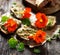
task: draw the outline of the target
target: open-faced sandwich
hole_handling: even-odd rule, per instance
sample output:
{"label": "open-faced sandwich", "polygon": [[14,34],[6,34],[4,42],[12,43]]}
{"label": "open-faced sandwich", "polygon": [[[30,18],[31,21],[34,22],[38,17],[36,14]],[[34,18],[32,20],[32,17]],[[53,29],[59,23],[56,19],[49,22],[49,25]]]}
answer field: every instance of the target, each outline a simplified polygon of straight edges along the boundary
{"label": "open-faced sandwich", "polygon": [[10,11],[12,16],[18,19],[29,18],[31,14],[30,15],[31,10],[32,9],[28,7],[24,8],[23,5],[20,5],[16,3],[15,5],[14,3],[11,7]]}
{"label": "open-faced sandwich", "polygon": [[43,13],[38,13],[40,12],[36,13],[36,15],[32,14],[30,18],[31,25],[37,28],[49,28],[49,29],[55,26],[56,22],[56,17],[54,16],[47,16]]}
{"label": "open-faced sandwich", "polygon": [[17,33],[18,36],[16,37],[21,40],[19,41],[22,41],[30,47],[30,48],[41,45],[46,42],[46,33],[44,31],[31,28],[25,25],[22,25],[21,28],[18,29],[16,33]]}
{"label": "open-faced sandwich", "polygon": [[[19,26],[21,25],[21,21],[16,19],[9,15],[8,14],[8,13],[4,15],[1,17],[0,25],[0,29],[3,33],[7,34],[14,33]],[[7,17],[7,15],[8,15],[8,16]]]}
{"label": "open-faced sandwich", "polygon": [[12,17],[13,16],[17,18],[21,19],[23,14],[22,14],[24,10],[24,8],[21,4],[16,3],[12,4],[12,5],[10,9]]}

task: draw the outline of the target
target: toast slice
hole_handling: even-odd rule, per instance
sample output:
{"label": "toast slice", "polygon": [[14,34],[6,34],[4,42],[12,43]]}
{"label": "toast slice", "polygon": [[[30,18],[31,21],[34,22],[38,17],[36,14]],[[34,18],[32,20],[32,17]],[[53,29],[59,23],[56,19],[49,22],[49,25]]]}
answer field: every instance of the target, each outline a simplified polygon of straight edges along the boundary
{"label": "toast slice", "polygon": [[[9,15],[9,13],[7,13],[8,15],[5,14],[4,15],[2,15],[2,17],[1,16],[0,29],[4,34],[10,34],[15,32],[17,28],[21,26],[21,21],[14,18],[12,16],[8,16]],[[14,29],[15,26],[14,27],[12,27],[14,25],[17,24],[17,25],[14,31],[11,30],[12,32],[9,32],[7,28],[7,25],[12,25],[11,27],[11,29]],[[6,20],[6,17],[8,17],[8,19]],[[11,21],[8,21],[8,20],[11,20]],[[13,21],[15,24],[13,24]],[[12,22],[12,23],[9,23]],[[3,21],[4,21],[4,22]],[[10,30],[10,29],[9,30]]]}
{"label": "toast slice", "polygon": [[22,14],[24,10],[24,6],[21,4],[15,3],[17,4],[12,4],[11,9],[10,7],[10,12],[12,16],[18,19],[21,19],[23,14]]}
{"label": "toast slice", "polygon": [[20,41],[24,42],[25,44],[26,45],[27,45],[31,48],[41,45],[42,45],[47,41],[45,40],[41,43],[37,43],[33,40],[28,38],[30,37],[28,36],[32,36],[35,35],[38,30],[27,26],[26,25],[22,25],[22,27],[17,30],[16,34],[17,34],[16,38]]}
{"label": "toast slice", "polygon": [[[47,16],[48,20],[46,27],[46,28],[50,28],[49,29],[55,26],[56,24],[56,17],[54,16]],[[30,13],[32,14],[30,18],[31,26],[36,27],[35,25],[36,19],[37,21],[35,14],[34,13]]]}

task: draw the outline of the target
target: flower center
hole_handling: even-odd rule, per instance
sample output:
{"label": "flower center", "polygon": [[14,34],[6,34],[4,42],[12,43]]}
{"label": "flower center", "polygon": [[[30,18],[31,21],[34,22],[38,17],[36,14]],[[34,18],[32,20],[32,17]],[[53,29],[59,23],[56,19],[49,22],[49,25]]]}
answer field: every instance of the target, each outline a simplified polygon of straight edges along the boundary
{"label": "flower center", "polygon": [[41,18],[40,20],[41,24],[43,21]]}

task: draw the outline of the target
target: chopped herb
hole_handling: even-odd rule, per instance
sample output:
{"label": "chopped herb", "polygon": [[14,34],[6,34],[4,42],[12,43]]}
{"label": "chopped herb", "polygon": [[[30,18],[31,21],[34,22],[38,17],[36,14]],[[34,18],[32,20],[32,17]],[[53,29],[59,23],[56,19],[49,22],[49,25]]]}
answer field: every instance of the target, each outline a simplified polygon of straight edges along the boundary
{"label": "chopped herb", "polygon": [[28,18],[24,18],[26,19],[21,20],[23,24],[29,26],[31,24]]}
{"label": "chopped herb", "polygon": [[16,46],[18,47],[16,47],[18,51],[24,51],[24,44],[25,43],[21,42]]}
{"label": "chopped herb", "polygon": [[16,48],[16,46],[18,43],[18,41],[16,39],[12,38],[11,37],[8,41],[9,47],[12,48]]}
{"label": "chopped herb", "polygon": [[2,16],[2,20],[0,21],[3,23],[5,22],[10,18],[6,16]]}
{"label": "chopped herb", "polygon": [[41,52],[40,49],[38,49],[34,48],[34,53],[38,53],[37,54]]}

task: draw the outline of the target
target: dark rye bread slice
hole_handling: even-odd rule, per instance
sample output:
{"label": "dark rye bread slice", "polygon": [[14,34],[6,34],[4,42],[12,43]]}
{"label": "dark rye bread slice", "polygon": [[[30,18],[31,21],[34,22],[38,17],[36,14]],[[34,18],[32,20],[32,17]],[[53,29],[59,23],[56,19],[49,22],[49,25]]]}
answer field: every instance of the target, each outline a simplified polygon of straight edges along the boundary
{"label": "dark rye bread slice", "polygon": [[[33,1],[29,0],[24,0],[23,3],[25,6],[30,7],[32,8],[33,12],[42,12],[46,14],[51,14],[59,10],[60,10],[60,1],[58,0],[54,1],[56,0],[44,0],[44,2],[42,2],[38,7],[35,2],[37,0],[31,0]],[[46,1],[46,5],[45,3]],[[30,1],[30,2],[29,3],[29,1]],[[42,4],[43,4],[43,5],[42,6]],[[45,5],[45,6],[44,7],[44,5]]]}

